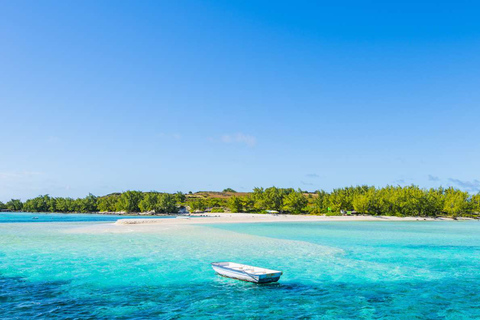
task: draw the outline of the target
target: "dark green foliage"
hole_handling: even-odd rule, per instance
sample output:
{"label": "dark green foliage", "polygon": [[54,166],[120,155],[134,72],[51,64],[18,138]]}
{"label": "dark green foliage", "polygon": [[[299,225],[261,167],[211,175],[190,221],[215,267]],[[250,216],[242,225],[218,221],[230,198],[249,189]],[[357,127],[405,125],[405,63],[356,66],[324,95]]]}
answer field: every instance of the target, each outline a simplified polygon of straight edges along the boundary
{"label": "dark green foliage", "polygon": [[5,204],[8,210],[15,211],[21,211],[23,207],[23,203],[18,199],[11,199],[10,201]]}
{"label": "dark green foliage", "polygon": [[56,203],[55,199],[52,198],[47,195],[42,196],[42,195],[35,198],[27,200],[24,204],[23,206],[23,210],[29,212],[54,212],[56,208]]}
{"label": "dark green foliage", "polygon": [[227,202],[225,199],[217,198],[206,199],[207,208],[208,207],[212,208],[217,207],[221,207],[226,206]]}
{"label": "dark green foliage", "polygon": [[23,211],[32,212],[81,212],[85,213],[98,211],[97,199],[94,195],[90,194],[84,198],[79,198],[75,200],[71,198],[53,198],[48,195],[39,196],[35,198],[26,201],[23,206]]}
{"label": "dark green foliage", "polygon": [[246,196],[241,198],[240,197],[243,208],[243,210],[246,212],[253,212],[255,209],[255,203],[252,196]]}
{"label": "dark green foliage", "polygon": [[233,196],[228,200],[227,205],[231,212],[242,212],[243,210],[243,204],[242,199],[236,196]]}
{"label": "dark green foliage", "polygon": [[98,209],[101,212],[115,212],[117,207],[117,203],[120,196],[115,194],[99,198],[97,203]]}
{"label": "dark green foliage", "polygon": [[324,213],[328,212],[329,204],[329,194],[322,190],[316,192],[317,196],[314,200],[313,202],[314,204],[311,208],[311,212],[314,213]]}
{"label": "dark green foliage", "polygon": [[281,211],[283,206],[283,201],[284,197],[287,193],[286,189],[280,189],[275,187],[271,187],[264,190],[263,188],[254,188],[253,192],[252,197],[254,201],[254,207],[258,210],[274,210]]}
{"label": "dark green foliage", "polygon": [[480,213],[480,193],[473,195],[457,189],[452,188],[422,189],[414,185],[404,187],[396,186],[389,186],[382,188],[377,188],[370,186],[359,186],[335,189],[331,192],[317,191],[313,194],[306,194],[300,190],[271,187],[266,189],[256,187],[251,194],[243,196],[234,195],[230,197],[187,196],[180,192],[173,194],[153,192],[127,191],[123,193],[114,193],[98,198],[91,194],[84,198],[73,199],[43,195],[28,200],[24,203],[17,199],[13,199],[4,204],[0,202],[0,210],[40,212],[136,212],[177,213],[179,205],[190,207],[190,212],[205,211],[208,207],[213,212],[223,212],[227,207],[232,212],[263,212],[267,210],[273,210],[295,214],[305,213],[337,215],[344,211],[350,211],[354,210],[360,213],[374,215],[411,216],[434,217],[441,215],[454,217],[459,216],[473,216],[478,217]]}
{"label": "dark green foliage", "polygon": [[159,199],[160,194],[155,192],[149,192],[144,195],[142,200],[140,201],[138,205],[139,209],[140,212],[144,212],[155,211],[158,205]]}
{"label": "dark green foliage", "polygon": [[[71,198],[56,198],[56,211],[59,212],[76,212],[76,208],[77,206],[75,200]],[[91,212],[98,211],[96,210],[92,210]]]}
{"label": "dark green foliage", "polygon": [[97,201],[97,197],[91,194],[88,195],[88,196],[82,199],[77,199],[76,202],[77,206],[76,207],[76,211],[79,212],[85,212],[83,213],[99,211],[98,210]]}
{"label": "dark green foliage", "polygon": [[413,185],[404,187],[396,186],[389,186],[379,189],[372,187],[365,186],[336,189],[330,194],[323,191],[317,192],[318,196],[315,200],[313,212],[318,213],[327,213],[329,207],[333,213],[343,210],[355,210],[361,213],[376,215],[411,216],[427,216],[434,217],[440,215],[446,215],[453,216],[472,213],[480,207],[475,202],[475,196],[469,197],[469,193],[452,188],[446,189],[442,188],[425,190]]}
{"label": "dark green foliage", "polygon": [[186,195],[179,191],[173,196],[175,196],[175,200],[178,205],[179,205],[183,204],[186,200]]}
{"label": "dark green foliage", "polygon": [[231,188],[227,188],[222,191],[225,192],[235,193],[237,192],[233,189]]}
{"label": "dark green foliage", "polygon": [[472,196],[470,202],[470,207],[469,211],[473,213],[480,213],[480,193],[477,194]]}
{"label": "dark green foliage", "polygon": [[207,209],[207,204],[205,200],[203,199],[193,199],[188,201],[187,200],[187,204],[190,208],[191,213],[192,212],[199,211],[205,211],[206,207]]}
{"label": "dark green foliage", "polygon": [[139,191],[126,191],[120,195],[116,204],[116,211],[127,212],[139,212],[139,204],[140,202],[143,198],[143,193]]}
{"label": "dark green foliage", "polygon": [[176,204],[176,198],[173,194],[164,193],[159,196],[159,200],[155,210],[155,212],[162,213],[176,213],[178,212],[178,208]]}
{"label": "dark green foliage", "polygon": [[297,191],[293,191],[286,195],[283,202],[284,202],[284,210],[294,214],[301,214],[304,210],[305,209],[308,202],[307,198],[306,198],[303,193],[300,189]]}
{"label": "dark green foliage", "polygon": [[337,215],[344,211],[356,211],[360,213],[374,215],[409,216],[416,216],[433,217],[441,215],[451,216],[474,215],[480,213],[480,193],[472,196],[466,192],[451,188],[423,189],[413,185],[404,187],[396,186],[389,186],[377,189],[371,186],[359,186],[335,189],[329,193],[322,190],[316,192],[314,197],[310,193],[306,197],[301,190],[283,189],[273,187],[265,189],[261,188],[255,188],[250,196],[237,198],[232,196],[228,202],[228,207],[233,212],[260,212],[266,210],[272,210],[283,211],[294,214],[307,212],[317,214]]}

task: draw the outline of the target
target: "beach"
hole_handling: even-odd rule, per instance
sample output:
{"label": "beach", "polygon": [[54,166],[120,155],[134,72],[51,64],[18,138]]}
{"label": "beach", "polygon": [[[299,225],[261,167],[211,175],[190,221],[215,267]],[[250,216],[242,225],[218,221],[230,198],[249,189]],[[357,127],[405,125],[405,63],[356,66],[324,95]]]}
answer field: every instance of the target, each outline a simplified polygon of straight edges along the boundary
{"label": "beach", "polygon": [[119,226],[124,225],[154,225],[158,224],[163,225],[186,225],[209,224],[266,223],[310,222],[317,222],[366,221],[432,221],[453,220],[450,218],[436,218],[414,217],[375,216],[359,215],[361,216],[333,216],[313,215],[263,214],[239,213],[207,213],[205,214],[194,214],[187,216],[180,216],[175,219],[156,219],[152,218],[148,219],[120,219],[114,224]]}

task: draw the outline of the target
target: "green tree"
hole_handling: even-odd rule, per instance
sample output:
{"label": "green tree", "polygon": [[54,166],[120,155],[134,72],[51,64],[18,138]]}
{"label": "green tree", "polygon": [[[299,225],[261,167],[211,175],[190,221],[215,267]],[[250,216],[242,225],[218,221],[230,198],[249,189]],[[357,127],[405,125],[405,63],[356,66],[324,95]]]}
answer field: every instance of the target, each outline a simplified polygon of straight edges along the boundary
{"label": "green tree", "polygon": [[281,211],[283,207],[283,201],[285,193],[284,190],[275,187],[271,187],[266,189],[263,195],[263,202],[264,208],[262,209]]}
{"label": "green tree", "polygon": [[448,214],[454,217],[458,216],[465,212],[468,207],[468,203],[467,200],[469,197],[468,193],[458,190],[453,189],[455,188],[450,188],[446,190],[445,195],[444,211]]}
{"label": "green tree", "polygon": [[240,197],[244,213],[245,212],[254,212],[255,210],[255,202],[251,196],[243,196],[245,197]]}
{"label": "green tree", "polygon": [[6,203],[6,206],[8,210],[15,211],[21,211],[23,207],[23,203],[18,199],[11,199],[10,201]]}
{"label": "green tree", "polygon": [[48,197],[48,195],[46,200],[45,198],[46,205],[49,212],[55,212],[57,211],[56,204],[56,199],[52,197]]}
{"label": "green tree", "polygon": [[284,210],[285,210],[291,213],[298,214],[302,213],[306,206],[308,202],[307,198],[304,196],[303,192],[299,189],[298,191],[294,191],[289,193],[285,197],[283,201],[284,203]]}
{"label": "green tree", "polygon": [[150,192],[145,194],[143,198],[139,203],[139,208],[140,212],[156,211],[159,204],[159,200],[160,196],[158,193]]}
{"label": "green tree", "polygon": [[74,199],[70,198],[56,198],[56,211],[59,212],[75,212]]}
{"label": "green tree", "polygon": [[139,206],[139,204],[143,197],[143,193],[138,191],[127,191],[123,193],[122,193],[118,199],[116,206],[116,211],[133,212],[138,212],[140,211]]}
{"label": "green tree", "polygon": [[175,193],[175,200],[178,206],[179,205],[183,205],[181,204],[185,203],[186,199],[186,195],[179,191]]}
{"label": "green tree", "polygon": [[32,199],[27,200],[24,204],[23,209],[28,212],[51,212],[52,208],[54,212],[55,210],[55,205],[53,200],[48,196],[50,195],[41,195],[37,197]]}
{"label": "green tree", "polygon": [[157,212],[164,213],[176,213],[178,212],[178,208],[176,202],[176,197],[171,194],[165,193],[160,195],[158,204],[155,211]]}
{"label": "green tree", "polygon": [[189,201],[187,203],[190,208],[191,213],[192,212],[199,211],[205,211],[205,210],[207,207],[205,200],[201,199],[193,199]]}
{"label": "green tree", "polygon": [[128,212],[149,211],[168,213],[177,212],[179,205],[187,204],[193,211],[198,210],[203,211],[210,206],[215,211],[222,211],[226,207],[235,212],[256,212],[266,210],[285,210],[292,213],[310,212],[315,213],[327,213],[329,207],[334,212],[354,209],[360,212],[376,215],[421,216],[435,216],[443,214],[451,216],[469,215],[480,213],[480,193],[473,195],[454,188],[439,188],[423,189],[414,185],[409,186],[388,186],[378,189],[368,186],[358,186],[335,189],[331,192],[317,191],[314,197],[310,193],[307,198],[301,190],[288,189],[272,187],[265,189],[256,187],[250,195],[239,197],[235,195],[227,199],[209,196],[205,198],[187,198],[180,192],[173,194],[163,194],[156,192],[127,191],[123,193],[112,194],[98,198],[91,194],[83,198],[76,199],[59,197],[53,198],[48,195],[42,195],[28,200],[23,203],[17,199],[13,199],[5,204],[0,203],[0,209],[5,208],[13,211],[50,212],[71,212],[124,211]]}
{"label": "green tree", "polygon": [[8,209],[7,208],[7,207],[4,203],[0,201],[0,210]]}
{"label": "green tree", "polygon": [[252,202],[253,200],[254,208],[257,210],[264,210],[265,208],[265,192],[263,188],[255,187],[251,196]]}
{"label": "green tree", "polygon": [[233,196],[228,199],[227,206],[230,210],[230,211],[235,213],[242,212],[243,210],[243,203],[242,199],[236,196]]}
{"label": "green tree", "polygon": [[329,207],[331,207],[332,211],[336,212],[340,212],[342,210],[348,210],[352,208],[351,202],[349,200],[349,196],[345,189],[334,189],[332,193],[329,196]]}
{"label": "green tree", "polygon": [[97,204],[98,210],[102,212],[115,212],[117,209],[117,203],[120,196],[121,195],[108,195],[110,196],[106,196],[99,198],[98,197]]}
{"label": "green tree", "polygon": [[330,204],[329,203],[329,194],[326,192],[322,190],[318,191],[316,191],[316,196],[313,201],[313,205],[311,211],[313,213],[319,214],[322,213],[327,213]]}
{"label": "green tree", "polygon": [[370,200],[368,195],[366,194],[360,194],[354,196],[352,204],[353,204],[353,208],[357,211],[363,213],[369,213],[370,205]]}
{"label": "green tree", "polygon": [[89,194],[89,195],[85,197],[83,203],[83,207],[84,211],[81,212],[97,212],[98,210],[97,201],[98,203],[97,197],[94,195],[90,193]]}
{"label": "green tree", "polygon": [[480,213],[480,192],[475,195],[472,196],[470,201],[471,203],[471,212],[474,213]]}
{"label": "green tree", "polygon": [[78,212],[86,213],[97,212],[99,211],[97,203],[98,203],[98,201],[97,197],[92,194],[90,194],[84,198],[78,198],[74,200],[73,201],[73,211]]}
{"label": "green tree", "polygon": [[11,199],[11,201],[7,202],[6,205],[9,210],[16,211],[22,211],[24,204],[21,200],[17,199]]}
{"label": "green tree", "polygon": [[226,201],[224,199],[218,198],[209,198],[211,199],[206,199],[207,205],[208,207],[215,208],[213,207],[217,208],[222,207],[226,205]]}
{"label": "green tree", "polygon": [[231,188],[227,188],[223,190],[223,192],[228,193],[235,193],[237,192],[233,189]]}
{"label": "green tree", "polygon": [[445,205],[444,201],[445,199],[443,192],[443,188],[436,189],[432,188],[425,192],[424,199],[423,215],[428,216],[432,216],[434,217],[441,214],[443,209]]}

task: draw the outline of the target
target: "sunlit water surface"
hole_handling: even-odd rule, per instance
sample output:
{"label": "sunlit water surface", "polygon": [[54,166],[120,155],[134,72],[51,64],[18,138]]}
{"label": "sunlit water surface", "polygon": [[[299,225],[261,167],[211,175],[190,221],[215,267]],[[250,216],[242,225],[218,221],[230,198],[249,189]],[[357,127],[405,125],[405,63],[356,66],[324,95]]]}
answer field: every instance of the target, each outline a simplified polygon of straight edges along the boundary
{"label": "sunlit water surface", "polygon": [[[216,317],[262,319],[275,318],[296,319],[480,319],[480,222],[346,222],[230,224],[161,227],[155,232],[134,232],[132,227],[122,226],[113,227],[107,222],[0,223],[0,319],[59,318],[145,318],[178,319],[185,318],[208,319]],[[257,285],[216,276],[210,266],[212,261],[234,261],[283,270],[284,274],[278,284]]]}
{"label": "sunlit water surface", "polygon": [[21,223],[50,222],[83,222],[106,221],[116,221],[119,219],[136,219],[140,218],[144,219],[157,218],[174,218],[174,216],[169,216],[127,215],[117,215],[95,214],[86,214],[70,213],[66,214],[58,213],[47,213],[11,212],[0,212],[0,223]]}

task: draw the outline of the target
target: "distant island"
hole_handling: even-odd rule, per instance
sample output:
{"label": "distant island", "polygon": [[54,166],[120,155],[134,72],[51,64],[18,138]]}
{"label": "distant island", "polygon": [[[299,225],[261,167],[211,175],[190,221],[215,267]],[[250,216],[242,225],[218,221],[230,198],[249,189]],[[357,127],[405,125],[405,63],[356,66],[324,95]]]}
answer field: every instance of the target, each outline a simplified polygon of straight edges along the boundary
{"label": "distant island", "polygon": [[121,213],[170,214],[192,212],[272,213],[340,215],[364,214],[368,215],[434,217],[443,216],[480,218],[480,193],[472,195],[467,192],[450,187],[425,189],[414,185],[405,187],[397,186],[389,186],[382,188],[367,186],[348,187],[335,189],[331,192],[321,191],[310,192],[288,188],[256,188],[251,192],[237,192],[229,187],[221,192],[203,191],[185,194],[181,192],[173,193],[130,191],[115,193],[99,197],[90,194],[84,198],[67,198],[44,195],[23,202],[18,199],[13,199],[4,204],[0,201],[0,210],[5,211],[80,213]]}

